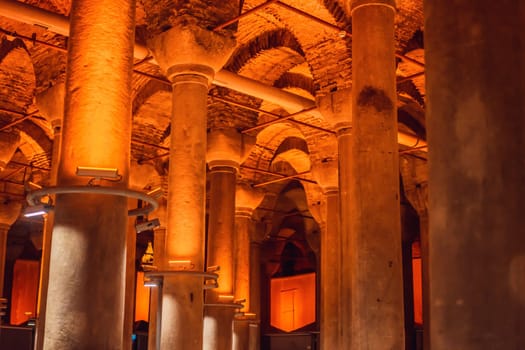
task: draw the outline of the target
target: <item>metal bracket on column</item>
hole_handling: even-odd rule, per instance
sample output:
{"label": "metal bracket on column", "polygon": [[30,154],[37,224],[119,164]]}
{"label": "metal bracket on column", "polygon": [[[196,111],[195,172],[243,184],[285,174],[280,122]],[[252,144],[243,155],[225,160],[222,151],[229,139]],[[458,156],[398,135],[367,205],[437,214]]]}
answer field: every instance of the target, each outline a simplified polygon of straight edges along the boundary
{"label": "metal bracket on column", "polygon": [[203,289],[210,289],[217,288],[218,286],[217,280],[219,276],[217,273],[209,272],[198,271],[176,270],[169,270],[167,271],[157,271],[145,272],[145,278],[153,279],[163,281],[164,277],[167,276],[181,275],[185,275],[193,277],[199,277],[204,279]]}
{"label": "metal bracket on column", "polygon": [[29,192],[26,197],[27,202],[32,206],[43,204],[46,204],[41,202],[41,198],[52,194],[81,193],[100,194],[111,195],[139,199],[148,203],[145,207],[132,209],[128,211],[128,216],[135,216],[144,215],[157,209],[158,207],[158,203],[156,199],[146,193],[133,190],[126,188],[122,188],[98,186],[67,186],[63,187],[52,187],[44,188]]}

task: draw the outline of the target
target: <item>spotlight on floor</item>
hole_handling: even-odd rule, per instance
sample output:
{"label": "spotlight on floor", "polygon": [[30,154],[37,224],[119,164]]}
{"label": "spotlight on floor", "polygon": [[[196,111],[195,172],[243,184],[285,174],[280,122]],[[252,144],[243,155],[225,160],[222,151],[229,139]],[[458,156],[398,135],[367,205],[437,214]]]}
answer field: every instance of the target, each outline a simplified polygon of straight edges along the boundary
{"label": "spotlight on floor", "polygon": [[160,226],[160,222],[158,218],[155,218],[155,219],[148,221],[142,222],[135,225],[136,233],[139,233],[145,231],[152,230]]}

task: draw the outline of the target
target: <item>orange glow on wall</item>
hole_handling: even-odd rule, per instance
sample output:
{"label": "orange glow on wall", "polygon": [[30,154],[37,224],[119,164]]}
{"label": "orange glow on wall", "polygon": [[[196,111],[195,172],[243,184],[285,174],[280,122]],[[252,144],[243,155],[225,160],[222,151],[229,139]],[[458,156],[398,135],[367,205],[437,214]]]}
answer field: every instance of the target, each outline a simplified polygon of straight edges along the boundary
{"label": "orange glow on wall", "polygon": [[419,242],[414,242],[412,246],[412,254],[413,258],[412,260],[413,282],[414,308],[414,321],[416,324],[423,325],[422,296],[422,271],[420,250],[420,246]]}
{"label": "orange glow on wall", "polygon": [[37,293],[38,289],[40,266],[39,261],[25,260],[16,260],[14,265],[11,304],[10,324],[19,325],[27,321],[28,319],[36,317]]}
{"label": "orange glow on wall", "polygon": [[271,316],[271,325],[281,330],[289,332],[303,327],[316,321],[316,273],[310,273],[296,276],[273,278],[271,280],[271,308],[270,312]]}
{"label": "orange glow on wall", "polygon": [[148,322],[149,320],[149,308],[150,292],[150,288],[144,286],[144,272],[137,272],[136,285],[135,310],[135,321],[139,321],[142,320]]}

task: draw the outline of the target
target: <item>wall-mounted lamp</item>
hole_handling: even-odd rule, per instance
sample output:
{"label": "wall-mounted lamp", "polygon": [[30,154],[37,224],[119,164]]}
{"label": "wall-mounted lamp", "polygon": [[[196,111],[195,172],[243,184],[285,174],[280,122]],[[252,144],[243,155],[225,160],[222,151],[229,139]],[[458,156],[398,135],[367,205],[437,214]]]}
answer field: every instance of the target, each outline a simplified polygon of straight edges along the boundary
{"label": "wall-mounted lamp", "polygon": [[50,205],[46,204],[41,204],[33,206],[29,206],[24,209],[23,214],[25,217],[29,217],[40,216],[46,214],[51,210],[54,208]]}
{"label": "wall-mounted lamp", "polygon": [[118,168],[104,168],[94,167],[78,166],[76,172],[76,176],[83,176],[95,178],[115,179],[119,179],[121,177],[118,173]]}
{"label": "wall-mounted lamp", "polygon": [[152,230],[160,226],[160,222],[158,218],[155,218],[155,219],[139,223],[135,225],[136,233],[139,233],[145,231]]}

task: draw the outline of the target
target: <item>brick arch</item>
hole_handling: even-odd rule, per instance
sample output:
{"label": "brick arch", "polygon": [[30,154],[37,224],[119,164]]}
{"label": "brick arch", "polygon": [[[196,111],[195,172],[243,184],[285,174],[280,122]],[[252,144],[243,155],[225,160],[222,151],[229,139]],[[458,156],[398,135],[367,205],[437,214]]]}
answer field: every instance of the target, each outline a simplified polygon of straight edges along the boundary
{"label": "brick arch", "polygon": [[[0,104],[7,108],[24,114],[32,104],[36,85],[36,80],[34,68],[29,54],[23,42],[18,39],[11,41],[3,36],[0,46],[0,79],[3,81],[10,81],[11,83],[6,90],[0,95]],[[9,116],[2,116],[5,118]]]}
{"label": "brick arch", "polygon": [[[142,81],[141,87],[136,93],[133,99],[132,112],[133,117],[132,132],[132,139],[143,141],[153,144],[160,145],[168,147],[167,141],[169,141],[171,112],[171,87],[154,80]],[[154,157],[167,152],[162,150],[147,146],[141,145],[136,143],[132,143],[132,159],[140,161]]]}
{"label": "brick arch", "polygon": [[238,72],[241,68],[245,66],[248,61],[262,52],[273,48],[284,47],[288,48],[298,53],[299,55],[304,57],[304,52],[298,41],[292,33],[286,29],[280,28],[268,31],[267,31],[253,39],[244,45],[240,46],[234,53],[225,68],[234,72]]}
{"label": "brick arch", "polygon": [[158,92],[161,91],[171,92],[171,88],[170,86],[151,79],[140,76],[140,78],[144,78],[136,82],[136,92],[133,97],[132,107],[132,111],[133,115],[137,112],[142,105],[152,96]]}
{"label": "brick arch", "polygon": [[298,88],[307,91],[310,95],[315,96],[315,91],[314,84],[312,78],[306,76],[302,74],[296,73],[287,72],[282,75],[274,84],[275,87],[286,89],[287,88]]}
{"label": "brick arch", "polygon": [[323,5],[329,12],[333,17],[333,18],[341,29],[351,32],[351,17],[346,12],[344,8],[340,4],[339,0],[319,0]]}
{"label": "brick arch", "polygon": [[[6,108],[21,113],[27,113],[32,107],[37,84],[33,62],[30,55],[24,43],[18,39],[10,40],[5,37],[3,37],[0,43],[0,79],[12,82],[0,96],[0,104]],[[12,129],[20,133],[21,141],[18,148],[31,163],[45,167],[50,167],[50,155],[52,146],[52,142],[46,132],[44,125],[40,125],[32,120],[28,119],[13,126]],[[2,112],[1,117],[2,121],[6,124],[10,122],[21,117]]]}

